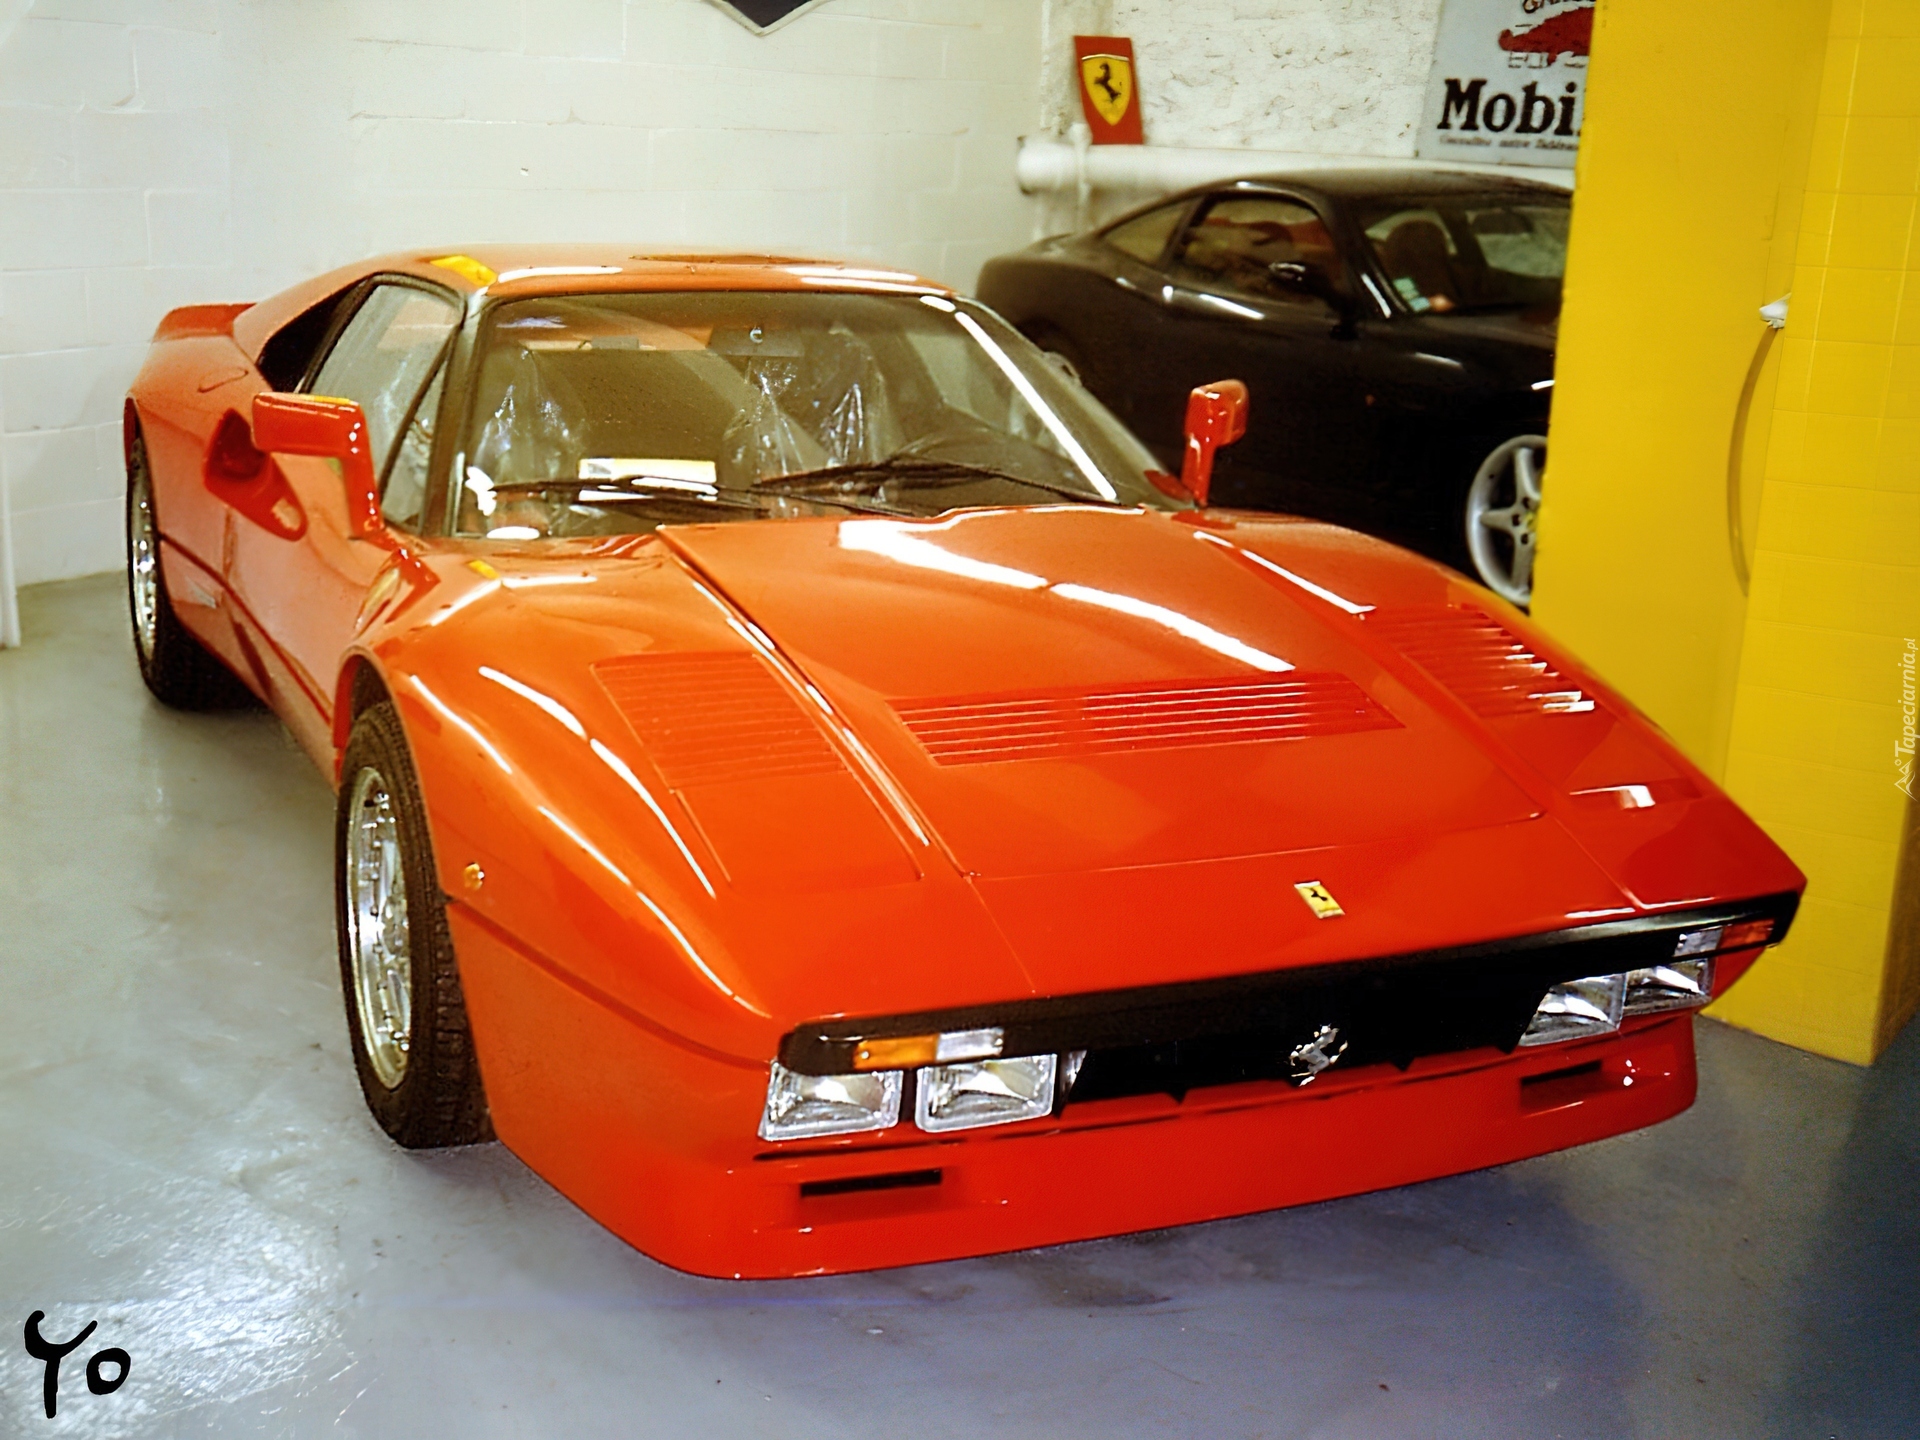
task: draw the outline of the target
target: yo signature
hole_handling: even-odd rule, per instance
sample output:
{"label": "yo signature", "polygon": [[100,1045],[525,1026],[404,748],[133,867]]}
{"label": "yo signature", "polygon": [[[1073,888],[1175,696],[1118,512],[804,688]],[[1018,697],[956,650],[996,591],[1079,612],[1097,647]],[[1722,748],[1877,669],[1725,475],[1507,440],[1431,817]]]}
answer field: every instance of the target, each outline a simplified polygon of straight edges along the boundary
{"label": "yo signature", "polygon": [[[92,1321],[70,1340],[58,1345],[43,1337],[39,1328],[45,1312],[36,1309],[28,1318],[25,1327],[25,1347],[31,1357],[44,1363],[43,1395],[46,1417],[55,1418],[59,1367],[62,1359],[97,1329],[98,1321]],[[86,1380],[89,1391],[96,1396],[111,1394],[122,1386],[130,1373],[130,1355],[119,1347],[106,1347],[94,1353],[86,1363]],[[117,1366],[118,1374],[109,1380],[103,1373],[107,1365]]]}

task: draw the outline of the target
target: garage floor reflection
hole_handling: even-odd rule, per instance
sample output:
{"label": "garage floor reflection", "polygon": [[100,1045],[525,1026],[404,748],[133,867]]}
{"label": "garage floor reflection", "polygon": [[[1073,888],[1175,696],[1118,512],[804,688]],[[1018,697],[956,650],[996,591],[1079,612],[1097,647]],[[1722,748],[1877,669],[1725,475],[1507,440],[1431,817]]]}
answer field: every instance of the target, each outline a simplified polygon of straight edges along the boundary
{"label": "garage floor reflection", "polygon": [[[423,1156],[394,1149],[365,1116],[347,1056],[330,924],[330,793],[268,715],[177,716],[149,701],[134,672],[117,579],[39,587],[23,595],[28,646],[0,657],[0,1431],[7,1435],[196,1436],[1107,1436],[1463,1437],[1912,1436],[1920,1433],[1920,1026],[1871,1072],[1825,1062],[1704,1020],[1702,1101],[1657,1130],[1485,1173],[1293,1211],[1012,1256],[828,1280],[740,1284],[692,1279],[649,1262],[588,1220],[497,1145]],[[58,1417],[48,1422],[21,1328],[34,1309],[57,1342],[97,1319],[100,1328],[62,1365]],[[132,1376],[115,1394],[89,1394],[84,1359],[107,1344],[130,1352]]]}

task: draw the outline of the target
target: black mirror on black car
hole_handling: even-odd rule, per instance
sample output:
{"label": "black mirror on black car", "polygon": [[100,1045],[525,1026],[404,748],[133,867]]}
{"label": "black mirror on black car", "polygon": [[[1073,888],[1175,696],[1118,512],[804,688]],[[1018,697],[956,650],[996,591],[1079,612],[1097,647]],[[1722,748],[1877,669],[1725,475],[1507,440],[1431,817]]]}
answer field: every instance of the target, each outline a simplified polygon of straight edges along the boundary
{"label": "black mirror on black car", "polygon": [[1331,276],[1325,270],[1297,261],[1275,261],[1268,265],[1268,273],[1279,288],[1319,299],[1334,310],[1340,326],[1344,328],[1351,323],[1353,307],[1350,298],[1339,289]]}
{"label": "black mirror on black car", "polygon": [[1269,264],[1268,270],[1274,281],[1283,288],[1314,296],[1338,307],[1340,299],[1330,277],[1321,269],[1296,261],[1276,261]]}

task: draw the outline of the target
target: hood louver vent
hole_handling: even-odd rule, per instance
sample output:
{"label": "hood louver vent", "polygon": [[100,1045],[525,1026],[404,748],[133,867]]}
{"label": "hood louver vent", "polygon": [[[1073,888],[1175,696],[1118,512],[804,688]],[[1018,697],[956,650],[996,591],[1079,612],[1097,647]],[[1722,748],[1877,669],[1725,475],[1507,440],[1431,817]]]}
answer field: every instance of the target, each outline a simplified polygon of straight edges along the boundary
{"label": "hood louver vent", "polygon": [[902,722],[940,765],[956,765],[1076,756],[1111,752],[1298,739],[1398,727],[1400,723],[1345,675],[1297,673],[1246,680],[1193,680],[1094,692],[1048,691],[894,702]]}
{"label": "hood louver vent", "polygon": [[600,661],[592,666],[594,675],[645,746],[666,784],[675,789],[753,777],[826,773],[842,769],[841,762],[819,728],[756,656],[739,653],[639,655]]}
{"label": "hood louver vent", "polygon": [[1503,626],[1479,610],[1468,607],[1434,606],[1375,612],[1364,621],[1484,719],[1523,714],[1557,714],[1593,711],[1596,703]]}

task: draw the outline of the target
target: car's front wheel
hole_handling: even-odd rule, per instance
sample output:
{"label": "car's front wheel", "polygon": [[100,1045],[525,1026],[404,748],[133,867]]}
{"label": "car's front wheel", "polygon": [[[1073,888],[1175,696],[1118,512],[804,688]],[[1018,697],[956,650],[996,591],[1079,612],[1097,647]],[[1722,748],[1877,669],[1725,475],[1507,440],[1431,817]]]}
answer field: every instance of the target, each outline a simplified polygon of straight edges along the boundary
{"label": "car's front wheel", "polygon": [[1465,544],[1480,581],[1512,603],[1524,607],[1530,603],[1536,550],[1536,531],[1547,445],[1546,436],[1523,433],[1500,444],[1483,460],[1468,488],[1464,508]]}
{"label": "car's front wheel", "polygon": [[350,1038],[361,1088],[374,1118],[392,1139],[409,1149],[456,1145],[488,1139],[492,1133],[417,779],[396,710],[383,700],[365,709],[355,721],[344,759],[336,823],[336,893],[339,951]]}

